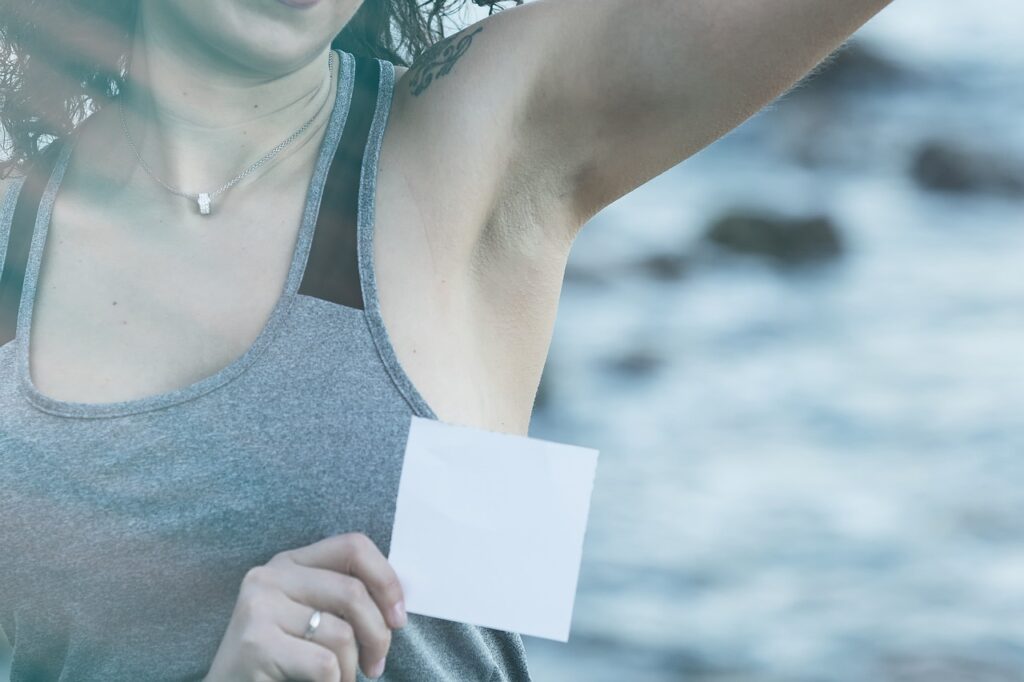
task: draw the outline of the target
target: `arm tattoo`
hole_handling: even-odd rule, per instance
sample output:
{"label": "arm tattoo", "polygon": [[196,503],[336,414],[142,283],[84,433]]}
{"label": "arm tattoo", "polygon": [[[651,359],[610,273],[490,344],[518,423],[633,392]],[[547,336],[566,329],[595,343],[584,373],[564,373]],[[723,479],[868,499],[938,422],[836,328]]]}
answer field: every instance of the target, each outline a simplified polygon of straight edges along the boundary
{"label": "arm tattoo", "polygon": [[[455,35],[436,43],[423,52],[413,65],[410,81],[410,85],[413,95],[418,96],[434,81],[435,77],[440,77],[448,74],[454,66],[456,61],[467,51],[475,35],[481,31],[484,27],[477,27],[475,31],[462,36]],[[454,38],[459,38],[457,42],[453,43]]]}

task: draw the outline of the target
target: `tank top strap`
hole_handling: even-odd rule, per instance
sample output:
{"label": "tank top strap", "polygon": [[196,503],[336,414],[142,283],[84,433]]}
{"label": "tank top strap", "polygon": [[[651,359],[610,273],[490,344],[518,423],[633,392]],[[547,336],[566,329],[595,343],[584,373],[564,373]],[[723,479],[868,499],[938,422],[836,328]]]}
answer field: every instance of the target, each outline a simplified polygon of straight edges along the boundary
{"label": "tank top strap", "polygon": [[0,297],[0,345],[4,345],[15,338],[19,311],[28,259],[42,197],[47,186],[52,177],[55,166],[67,141],[65,136],[50,143],[34,161],[25,176],[18,178],[10,187],[0,209]]}
{"label": "tank top strap", "polygon": [[382,81],[393,65],[380,59],[354,56],[355,65],[350,106],[343,132],[326,178],[311,248],[298,293],[353,308],[365,310],[359,255],[359,232],[358,225],[362,194],[374,185],[374,179],[366,176],[374,169],[378,150],[370,133],[390,104],[390,92],[382,93]]}
{"label": "tank top strap", "polygon": [[380,154],[394,99],[396,76],[394,63],[384,59],[355,57],[351,104],[344,130],[327,177],[319,211],[318,220],[299,293],[360,309],[381,361],[395,385],[418,416],[436,420],[438,416],[414,384],[398,358],[383,319],[377,290],[374,251],[375,218]]}

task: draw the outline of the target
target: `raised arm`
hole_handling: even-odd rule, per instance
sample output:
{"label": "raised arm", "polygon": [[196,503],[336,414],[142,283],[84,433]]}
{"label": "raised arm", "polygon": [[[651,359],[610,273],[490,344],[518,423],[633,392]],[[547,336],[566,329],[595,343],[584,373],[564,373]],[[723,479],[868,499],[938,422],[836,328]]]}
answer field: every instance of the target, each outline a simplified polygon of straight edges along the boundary
{"label": "raised arm", "polygon": [[539,0],[492,16],[488,39],[497,42],[514,66],[515,75],[505,80],[522,102],[515,129],[522,168],[534,175],[525,181],[561,187],[578,225],[605,206],[677,164],[730,131],[794,85],[892,0]]}

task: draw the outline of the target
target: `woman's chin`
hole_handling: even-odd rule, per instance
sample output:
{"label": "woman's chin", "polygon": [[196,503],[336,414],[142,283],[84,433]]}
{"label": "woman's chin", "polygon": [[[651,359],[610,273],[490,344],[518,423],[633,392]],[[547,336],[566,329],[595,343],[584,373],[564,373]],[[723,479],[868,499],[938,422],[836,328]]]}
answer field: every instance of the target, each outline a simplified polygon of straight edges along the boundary
{"label": "woman's chin", "polygon": [[[196,39],[232,61],[251,70],[270,75],[285,74],[307,63],[323,50],[341,30],[361,4],[355,0],[319,0],[305,8],[291,6],[280,0],[180,0],[149,6],[155,10],[154,23],[178,27],[174,32],[185,42]],[[313,0],[287,0],[296,3],[309,3]]]}

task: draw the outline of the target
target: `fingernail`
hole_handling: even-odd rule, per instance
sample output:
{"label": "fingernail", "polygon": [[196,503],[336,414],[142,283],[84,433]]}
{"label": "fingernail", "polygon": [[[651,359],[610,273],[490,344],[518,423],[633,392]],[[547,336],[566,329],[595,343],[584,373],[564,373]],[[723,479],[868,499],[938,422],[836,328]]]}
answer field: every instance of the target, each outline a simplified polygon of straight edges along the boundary
{"label": "fingernail", "polygon": [[375,679],[380,677],[383,673],[385,666],[386,659],[382,657],[382,659],[372,666],[370,668],[368,672],[368,676]]}
{"label": "fingernail", "polygon": [[392,620],[396,623],[396,627],[404,627],[407,623],[407,615],[404,608],[404,600],[398,602],[391,610]]}

